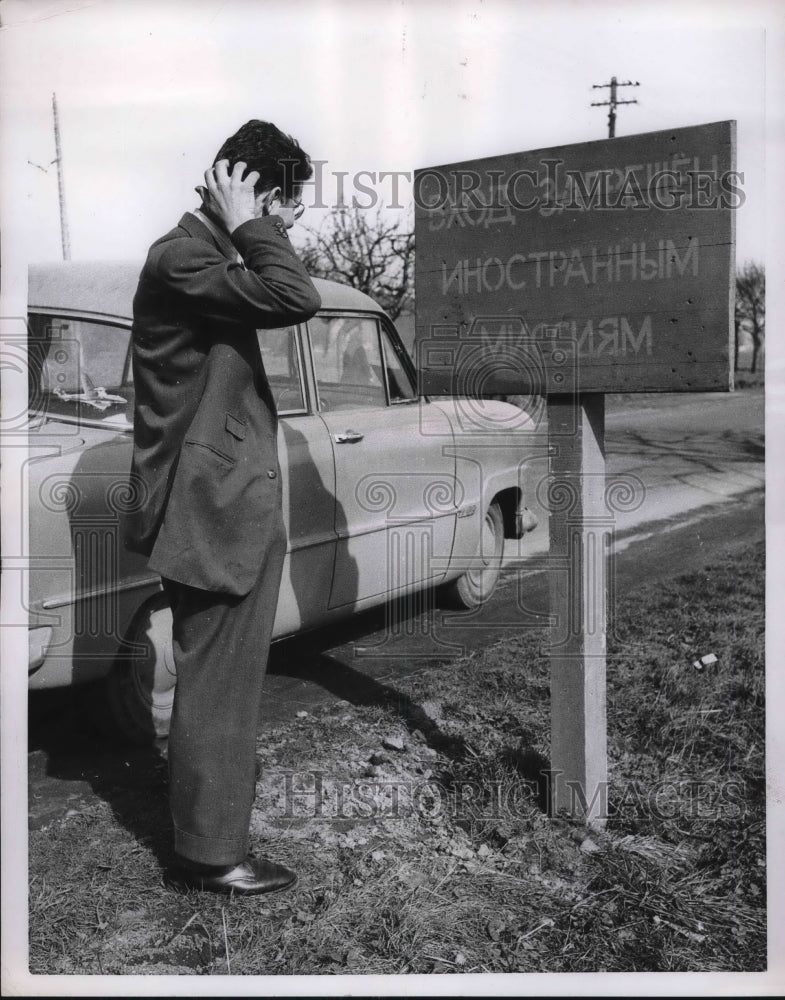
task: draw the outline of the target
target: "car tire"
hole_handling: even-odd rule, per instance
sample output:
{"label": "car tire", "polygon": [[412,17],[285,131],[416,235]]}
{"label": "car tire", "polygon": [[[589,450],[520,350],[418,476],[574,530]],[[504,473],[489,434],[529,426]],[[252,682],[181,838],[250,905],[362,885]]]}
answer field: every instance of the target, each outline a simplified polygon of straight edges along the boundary
{"label": "car tire", "polygon": [[109,713],[116,732],[122,739],[138,744],[145,744],[168,736],[176,681],[176,672],[172,648],[172,616],[165,595],[161,592],[144,603],[133,617],[120,653],[106,680],[106,691]]}
{"label": "car tire", "polygon": [[444,602],[449,606],[466,610],[479,608],[489,600],[496,588],[501,574],[501,565],[504,541],[504,524],[502,511],[498,502],[493,502],[486,511],[480,541],[476,555],[477,564],[455,580],[444,586]]}

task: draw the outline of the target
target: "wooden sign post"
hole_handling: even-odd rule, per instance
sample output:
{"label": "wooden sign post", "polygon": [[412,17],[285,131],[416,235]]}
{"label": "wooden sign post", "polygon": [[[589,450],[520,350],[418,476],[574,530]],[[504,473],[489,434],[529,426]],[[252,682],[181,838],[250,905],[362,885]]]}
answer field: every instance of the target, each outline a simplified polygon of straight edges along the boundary
{"label": "wooden sign post", "polygon": [[604,452],[604,393],[616,392],[728,390],[732,388],[734,261],[734,210],[743,203],[742,176],[735,171],[735,122],[717,123],[426,168],[415,172],[416,240],[416,348],[422,393],[474,397],[503,394],[543,395],[547,400],[550,465],[548,488],[550,524],[552,807],[593,823],[604,821],[607,787],[605,693],[606,630],[608,613],[607,554],[613,527],[613,510],[607,499]]}
{"label": "wooden sign post", "polygon": [[562,810],[593,823],[601,823],[605,814],[607,782],[606,689],[607,562],[610,522],[605,500],[604,395],[588,394],[576,397],[550,396],[547,405],[550,452],[550,609],[554,619],[551,631],[551,801],[554,811]]}

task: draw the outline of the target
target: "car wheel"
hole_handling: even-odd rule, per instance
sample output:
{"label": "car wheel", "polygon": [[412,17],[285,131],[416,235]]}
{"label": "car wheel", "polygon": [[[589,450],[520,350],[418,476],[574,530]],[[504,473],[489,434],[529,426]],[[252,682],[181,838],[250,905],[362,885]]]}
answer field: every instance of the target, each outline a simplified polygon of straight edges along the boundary
{"label": "car wheel", "polygon": [[493,502],[487,510],[483,524],[477,552],[475,565],[460,577],[446,585],[444,595],[447,603],[454,607],[468,610],[478,608],[489,600],[496,588],[500,577],[504,538],[504,526],[501,508],[497,502]]}
{"label": "car wheel", "polygon": [[176,672],[172,648],[172,615],[164,594],[159,593],[143,604],[132,620],[123,647],[113,668],[106,680],[108,705],[112,721],[123,738],[135,743],[146,743],[168,736],[176,679]]}

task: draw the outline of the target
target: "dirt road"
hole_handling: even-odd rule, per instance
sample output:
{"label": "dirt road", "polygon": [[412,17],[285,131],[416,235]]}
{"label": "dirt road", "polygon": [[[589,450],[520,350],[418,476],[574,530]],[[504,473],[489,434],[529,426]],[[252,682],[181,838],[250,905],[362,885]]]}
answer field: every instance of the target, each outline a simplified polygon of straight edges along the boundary
{"label": "dirt road", "polygon": [[[675,394],[609,397],[606,402],[606,469],[608,478],[629,485],[636,495],[628,510],[615,512],[614,530],[623,536],[657,522],[663,522],[723,503],[764,486],[764,398],[762,389],[728,394],[679,395]],[[547,512],[541,502],[548,473],[547,459],[539,457],[527,464],[527,502],[541,520],[537,530],[523,540],[518,553],[517,543],[508,543],[507,553],[510,558],[548,552]],[[543,437],[548,427],[543,423]]]}

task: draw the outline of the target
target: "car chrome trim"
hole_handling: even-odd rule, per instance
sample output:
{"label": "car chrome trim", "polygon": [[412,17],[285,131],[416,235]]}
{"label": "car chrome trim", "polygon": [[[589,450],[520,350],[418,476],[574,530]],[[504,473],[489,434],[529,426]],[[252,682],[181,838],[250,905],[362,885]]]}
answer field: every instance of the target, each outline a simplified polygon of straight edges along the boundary
{"label": "car chrome trim", "polygon": [[50,422],[71,424],[82,427],[89,427],[117,433],[131,433],[134,425],[126,420],[111,422],[97,418],[88,418],[67,414],[61,414],[53,415],[43,410],[27,410],[31,417],[40,418],[41,422],[30,427],[31,430],[38,430]]}
{"label": "car chrome trim", "polygon": [[391,522],[386,524],[381,529],[376,525],[349,532],[336,529],[337,542],[352,541],[364,536],[374,534],[380,534],[404,527],[408,528],[413,526],[426,525],[445,517],[455,517],[457,512],[454,508],[428,516],[417,517],[402,523]]}
{"label": "car chrome trim", "polygon": [[155,584],[160,585],[160,579],[157,575],[151,577],[122,584],[117,584],[83,591],[66,597],[51,598],[41,603],[42,610],[50,610],[66,606],[101,596],[107,597],[113,594],[143,588]]}

